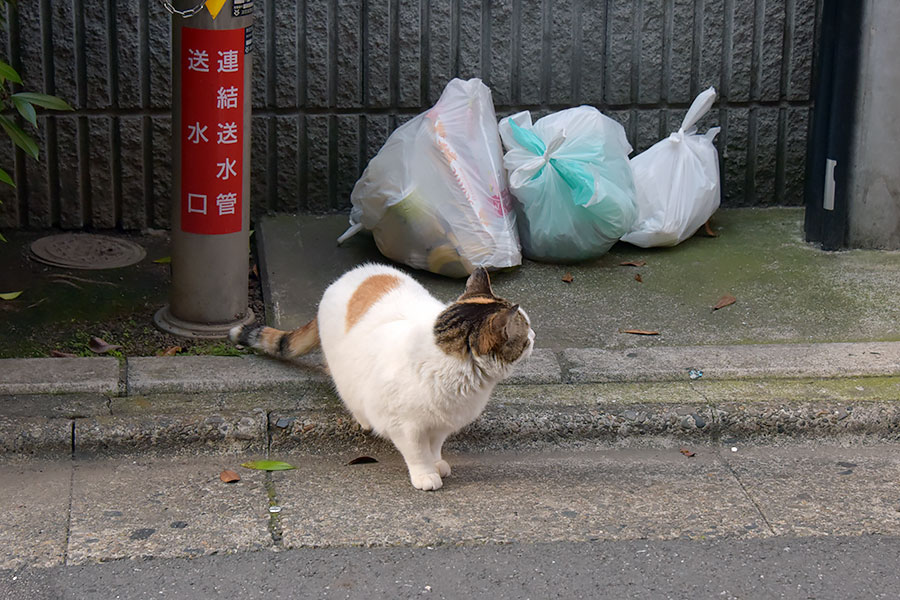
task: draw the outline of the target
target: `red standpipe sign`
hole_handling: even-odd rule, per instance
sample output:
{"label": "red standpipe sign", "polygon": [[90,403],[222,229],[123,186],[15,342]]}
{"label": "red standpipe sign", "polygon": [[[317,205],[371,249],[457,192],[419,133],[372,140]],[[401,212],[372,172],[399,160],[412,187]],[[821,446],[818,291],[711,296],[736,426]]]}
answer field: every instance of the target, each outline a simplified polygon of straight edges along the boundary
{"label": "red standpipe sign", "polygon": [[242,218],[244,107],[244,67],[245,29],[209,30],[184,27],[182,33],[181,72],[182,76],[181,175],[181,229],[185,232],[203,234],[226,234],[242,231]]}

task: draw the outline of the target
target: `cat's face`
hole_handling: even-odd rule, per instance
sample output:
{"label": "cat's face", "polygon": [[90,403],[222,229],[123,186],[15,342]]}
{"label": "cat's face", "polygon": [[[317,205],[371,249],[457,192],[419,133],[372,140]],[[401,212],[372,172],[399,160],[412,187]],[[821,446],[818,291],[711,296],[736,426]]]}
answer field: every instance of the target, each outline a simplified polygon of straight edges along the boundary
{"label": "cat's face", "polygon": [[439,316],[434,329],[437,344],[445,353],[462,357],[470,355],[477,357],[488,357],[506,364],[512,364],[525,358],[531,353],[535,335],[527,315],[519,306],[494,295],[487,271],[479,266],[468,279],[465,292]]}

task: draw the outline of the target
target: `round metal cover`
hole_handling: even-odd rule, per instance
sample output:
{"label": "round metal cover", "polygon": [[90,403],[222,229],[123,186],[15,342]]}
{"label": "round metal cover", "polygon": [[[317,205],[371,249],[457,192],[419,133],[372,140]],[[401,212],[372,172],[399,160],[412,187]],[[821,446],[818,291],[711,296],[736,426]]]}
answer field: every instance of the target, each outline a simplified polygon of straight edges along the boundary
{"label": "round metal cover", "polygon": [[118,268],[134,264],[142,260],[146,255],[146,251],[139,245],[129,241],[108,236],[92,234],[75,233],[55,235],[38,239],[31,244],[31,251],[34,259],[53,266],[76,269],[94,270]]}

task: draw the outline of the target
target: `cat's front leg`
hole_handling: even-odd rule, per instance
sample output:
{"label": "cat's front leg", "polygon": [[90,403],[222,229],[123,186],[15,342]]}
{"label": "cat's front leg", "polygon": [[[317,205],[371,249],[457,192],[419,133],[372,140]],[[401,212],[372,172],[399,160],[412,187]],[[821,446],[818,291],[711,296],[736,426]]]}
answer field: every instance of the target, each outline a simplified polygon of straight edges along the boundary
{"label": "cat's front leg", "polygon": [[407,465],[411,482],[414,487],[421,490],[436,490],[442,488],[442,479],[437,467],[435,458],[432,452],[430,436],[425,432],[405,430],[396,434],[391,434],[391,439],[402,455]]}

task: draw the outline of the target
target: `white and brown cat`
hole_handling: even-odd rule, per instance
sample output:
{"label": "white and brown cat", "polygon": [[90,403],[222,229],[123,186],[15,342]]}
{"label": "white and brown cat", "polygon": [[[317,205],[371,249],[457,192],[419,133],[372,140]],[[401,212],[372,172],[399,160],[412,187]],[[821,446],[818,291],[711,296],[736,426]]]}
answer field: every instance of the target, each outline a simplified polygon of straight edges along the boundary
{"label": "white and brown cat", "polygon": [[467,280],[465,292],[448,306],[431,296],[416,280],[398,270],[384,265],[364,265],[349,271],[327,288],[321,300],[316,319],[290,333],[267,327],[248,328],[236,327],[231,332],[231,340],[286,360],[303,354],[321,344],[327,366],[341,399],[362,427],[390,439],[405,459],[413,487],[424,490],[438,490],[451,468],[441,457],[441,447],[448,436],[479,417],[495,385],[532,352],[534,337],[527,314],[520,307],[494,295],[486,269],[478,268]]}

